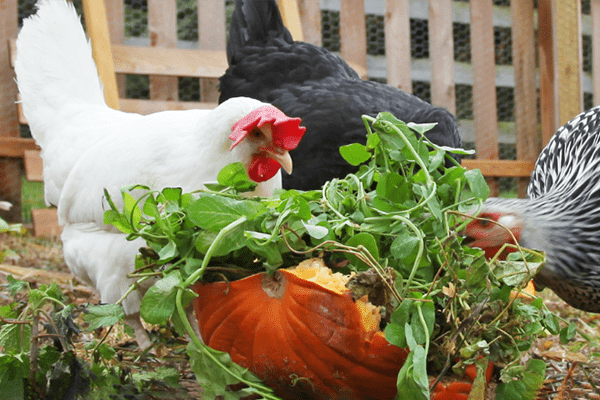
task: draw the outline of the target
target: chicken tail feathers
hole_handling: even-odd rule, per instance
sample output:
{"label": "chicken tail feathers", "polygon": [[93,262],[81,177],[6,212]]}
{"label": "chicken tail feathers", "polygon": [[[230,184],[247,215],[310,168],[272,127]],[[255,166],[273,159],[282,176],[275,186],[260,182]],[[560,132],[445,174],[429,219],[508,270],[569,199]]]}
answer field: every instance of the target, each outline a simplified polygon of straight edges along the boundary
{"label": "chicken tail feathers", "polygon": [[38,12],[25,20],[17,39],[17,56],[15,62],[15,69],[23,110],[36,141],[44,147],[44,131],[55,119],[62,106],[74,102],[101,105],[105,105],[103,90],[92,55],[92,51],[74,6],[64,0],[40,0],[37,4]]}
{"label": "chicken tail feathers", "polygon": [[269,39],[279,38],[289,43],[293,42],[292,36],[288,30],[284,25],[276,0],[236,0],[231,22],[227,47],[227,55],[230,66],[235,62],[235,56],[238,50],[254,43],[263,43]]}

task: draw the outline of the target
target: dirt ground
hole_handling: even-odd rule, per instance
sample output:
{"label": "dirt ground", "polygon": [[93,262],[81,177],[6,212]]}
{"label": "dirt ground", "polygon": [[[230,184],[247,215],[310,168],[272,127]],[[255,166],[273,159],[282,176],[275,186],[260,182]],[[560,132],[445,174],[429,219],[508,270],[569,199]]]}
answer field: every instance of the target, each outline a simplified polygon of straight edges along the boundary
{"label": "dirt ground", "polygon": [[[579,338],[566,345],[560,345],[558,337],[550,336],[539,340],[534,348],[530,351],[529,356],[544,359],[548,367],[544,386],[537,400],[556,400],[581,399],[600,400],[600,314],[590,314],[571,308],[551,293],[544,291],[541,295],[545,300],[546,306],[566,320],[575,322],[579,330],[592,340],[588,341]],[[15,301],[1,286],[7,283],[6,276],[11,275],[20,280],[25,280],[34,285],[57,282],[66,296],[75,304],[91,303],[96,304],[99,300],[93,290],[70,275],[63,259],[60,241],[28,237],[0,234],[0,254],[4,252],[4,259],[0,261],[0,305]],[[175,400],[201,398],[201,389],[196,382],[185,357],[185,339],[172,337],[172,333],[149,327],[151,335],[162,337],[154,350],[155,354],[147,357],[140,357],[140,353],[132,338],[121,329],[113,329],[107,339],[119,354],[119,359],[134,371],[142,372],[146,369],[154,369],[159,366],[173,366],[179,371],[181,376],[179,389],[157,387],[153,393],[142,397],[147,399],[162,398],[168,391],[168,397]],[[95,336],[100,339],[105,332],[90,332],[84,331],[76,340],[75,346],[85,355],[84,344]]]}

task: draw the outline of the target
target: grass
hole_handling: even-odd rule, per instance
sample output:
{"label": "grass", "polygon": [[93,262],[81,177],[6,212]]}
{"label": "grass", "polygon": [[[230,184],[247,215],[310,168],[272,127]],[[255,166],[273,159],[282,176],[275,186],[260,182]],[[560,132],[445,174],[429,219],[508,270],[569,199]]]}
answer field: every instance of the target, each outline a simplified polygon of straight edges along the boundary
{"label": "grass", "polygon": [[47,207],[44,201],[44,191],[42,182],[33,182],[29,181],[22,175],[21,197],[22,207],[22,219],[24,223],[32,223],[31,210]]}

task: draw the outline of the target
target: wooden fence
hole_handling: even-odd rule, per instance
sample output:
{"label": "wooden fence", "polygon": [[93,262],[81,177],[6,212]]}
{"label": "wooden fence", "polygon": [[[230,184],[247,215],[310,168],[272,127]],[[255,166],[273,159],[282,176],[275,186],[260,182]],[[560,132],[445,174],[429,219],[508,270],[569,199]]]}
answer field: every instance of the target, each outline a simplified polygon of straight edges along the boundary
{"label": "wooden fence", "polygon": [[[510,7],[498,7],[490,0],[451,1],[443,0],[279,0],[282,13],[295,39],[321,44],[321,18],[323,9],[339,11],[341,55],[365,77],[385,74],[388,83],[410,91],[417,76],[428,80],[431,88],[431,102],[456,112],[456,84],[466,79],[472,86],[473,121],[461,121],[461,129],[470,125],[478,159],[463,162],[469,168],[481,168],[496,193],[496,177],[519,177],[519,194],[523,196],[533,164],[542,147],[559,126],[582,110],[582,29],[598,32],[600,28],[600,0],[591,0],[591,17],[582,17],[579,0],[539,0],[535,10],[531,1],[511,0]],[[198,41],[185,50],[177,38],[177,0],[147,0],[148,46],[131,45],[134,41],[125,34],[125,8],[123,0],[105,0],[108,29],[113,46],[94,51],[109,52],[117,77],[114,81],[119,95],[109,101],[115,108],[145,114],[159,110],[214,107],[218,94],[216,80],[225,70],[226,7],[224,0],[198,0]],[[32,140],[19,138],[19,113],[15,103],[17,92],[10,61],[11,43],[18,31],[17,0],[3,0],[0,10],[0,174],[0,198],[17,204],[12,219],[19,219],[21,160],[29,150],[37,150]],[[499,131],[496,89],[501,79],[513,80],[515,103],[516,160],[499,160]],[[367,55],[366,13],[384,15],[385,38],[385,56],[383,60]],[[494,61],[494,26],[509,23],[512,30],[512,68],[500,68]],[[429,60],[411,59],[410,18],[428,18]],[[470,23],[471,64],[456,62],[453,50],[453,23]],[[125,99],[125,74],[150,75],[150,100]],[[200,101],[178,101],[178,76],[200,77]],[[84,0],[87,25],[104,22],[100,19],[102,0]],[[600,68],[600,33],[593,36],[593,70]],[[600,80],[596,80],[593,91],[595,98],[599,96]],[[102,80],[109,89],[111,78],[105,76]],[[536,46],[536,30],[539,38]]]}

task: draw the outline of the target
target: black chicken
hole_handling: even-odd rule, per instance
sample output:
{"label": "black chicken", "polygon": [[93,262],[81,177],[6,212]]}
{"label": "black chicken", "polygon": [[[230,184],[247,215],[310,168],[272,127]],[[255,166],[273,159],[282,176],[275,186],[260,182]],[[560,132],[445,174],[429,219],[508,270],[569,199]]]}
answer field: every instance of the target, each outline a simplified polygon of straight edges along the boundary
{"label": "black chicken", "polygon": [[[441,146],[460,147],[461,141],[454,116],[444,108],[435,107],[413,95],[389,85],[360,79],[358,75],[343,59],[323,48],[304,42],[294,41],[285,27],[275,0],[236,0],[228,39],[227,52],[230,67],[220,79],[220,102],[239,96],[251,97],[273,104],[291,117],[300,117],[307,131],[299,146],[290,153],[294,161],[294,170],[292,174],[283,176],[283,187],[305,190],[318,189],[325,182],[334,178],[341,178],[358,169],[346,163],[339,153],[339,146],[357,142],[365,144],[366,131],[360,115],[366,114],[374,116],[383,111],[389,111],[401,120],[419,123],[438,123],[426,136],[434,143]],[[459,156],[453,155],[459,161]]]}

